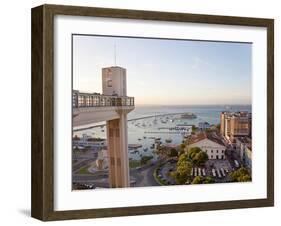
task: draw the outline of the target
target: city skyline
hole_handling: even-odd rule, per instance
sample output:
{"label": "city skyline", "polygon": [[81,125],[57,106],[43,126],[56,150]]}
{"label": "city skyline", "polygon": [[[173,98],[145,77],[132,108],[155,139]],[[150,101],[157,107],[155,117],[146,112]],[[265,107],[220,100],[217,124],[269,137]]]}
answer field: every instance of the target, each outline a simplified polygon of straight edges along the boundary
{"label": "city skyline", "polygon": [[101,68],[116,65],[127,69],[127,82],[128,96],[134,96],[136,105],[222,105],[226,104],[230,105],[235,104],[246,105],[251,104],[251,43],[233,43],[201,41],[133,38],[73,35],[73,88],[85,92],[95,92],[102,93],[101,80]]}

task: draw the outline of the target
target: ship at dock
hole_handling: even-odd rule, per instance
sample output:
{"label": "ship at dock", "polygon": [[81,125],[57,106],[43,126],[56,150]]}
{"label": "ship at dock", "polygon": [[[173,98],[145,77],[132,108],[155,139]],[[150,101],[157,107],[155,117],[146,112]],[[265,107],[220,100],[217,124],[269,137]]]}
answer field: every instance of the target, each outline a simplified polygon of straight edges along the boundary
{"label": "ship at dock", "polygon": [[183,113],[185,114],[181,114],[181,119],[196,119],[197,117],[198,116],[193,113]]}

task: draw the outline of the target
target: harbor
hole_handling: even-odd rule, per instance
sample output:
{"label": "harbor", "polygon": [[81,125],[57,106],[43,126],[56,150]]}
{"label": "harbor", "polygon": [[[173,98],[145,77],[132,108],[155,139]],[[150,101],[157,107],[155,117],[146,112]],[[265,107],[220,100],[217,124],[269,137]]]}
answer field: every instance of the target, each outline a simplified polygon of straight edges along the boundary
{"label": "harbor", "polygon": [[[211,126],[219,123],[219,116],[220,112],[226,109],[226,106],[193,106],[165,107],[153,106],[145,107],[137,107],[135,111],[128,115],[128,154],[130,160],[139,160],[144,156],[152,156],[155,161],[158,157],[155,151],[157,144],[177,145],[181,144],[183,140],[191,134],[193,125],[197,127],[201,122],[206,122]],[[105,123],[88,125],[86,128],[74,128],[73,135],[82,136],[83,134],[87,134],[92,137],[106,139],[106,127]],[[243,109],[248,110],[250,106],[232,106],[233,109]],[[184,117],[187,113],[193,117]]]}

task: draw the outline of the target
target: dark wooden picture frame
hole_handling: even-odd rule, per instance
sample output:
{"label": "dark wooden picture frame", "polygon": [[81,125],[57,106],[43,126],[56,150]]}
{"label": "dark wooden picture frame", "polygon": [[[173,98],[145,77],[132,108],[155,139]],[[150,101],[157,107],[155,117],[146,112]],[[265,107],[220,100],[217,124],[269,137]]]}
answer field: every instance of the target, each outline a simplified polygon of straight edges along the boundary
{"label": "dark wooden picture frame", "polygon": [[[43,5],[32,9],[32,117],[32,188],[31,213],[32,217],[45,221],[57,220],[108,217],[134,215],[167,213],[210,210],[274,206],[274,19],[269,19],[238,17],[175,13],[115,9],[52,5]],[[267,30],[267,198],[263,199],[254,199],[234,201],[226,201],[195,203],[187,203],[163,205],[114,208],[90,209],[81,210],[59,211],[54,211],[54,151],[53,147],[54,121],[54,64],[53,60],[54,46],[54,15],[88,16],[147,20],[202,23],[214,24],[265,27]]]}

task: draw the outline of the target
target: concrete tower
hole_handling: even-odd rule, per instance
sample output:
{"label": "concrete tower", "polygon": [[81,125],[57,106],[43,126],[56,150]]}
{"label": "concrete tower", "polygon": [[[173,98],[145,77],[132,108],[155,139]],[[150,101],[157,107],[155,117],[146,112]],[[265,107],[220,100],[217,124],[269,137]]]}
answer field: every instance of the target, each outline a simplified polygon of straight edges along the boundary
{"label": "concrete tower", "polygon": [[103,95],[108,96],[116,96],[117,106],[117,111],[119,118],[106,121],[107,133],[107,140],[109,163],[109,181],[111,187],[129,187],[130,185],[129,167],[128,152],[128,143],[127,136],[128,138],[127,125],[127,115],[133,108],[126,107],[126,103],[122,103],[122,97],[127,97],[126,76],[126,69],[116,66],[112,67],[104,68],[102,70],[102,79]]}
{"label": "concrete tower", "polygon": [[102,79],[103,95],[117,95],[121,97],[123,96],[127,96],[126,76],[126,69],[125,69],[121,67],[114,66],[114,67],[103,68],[102,71]]}

